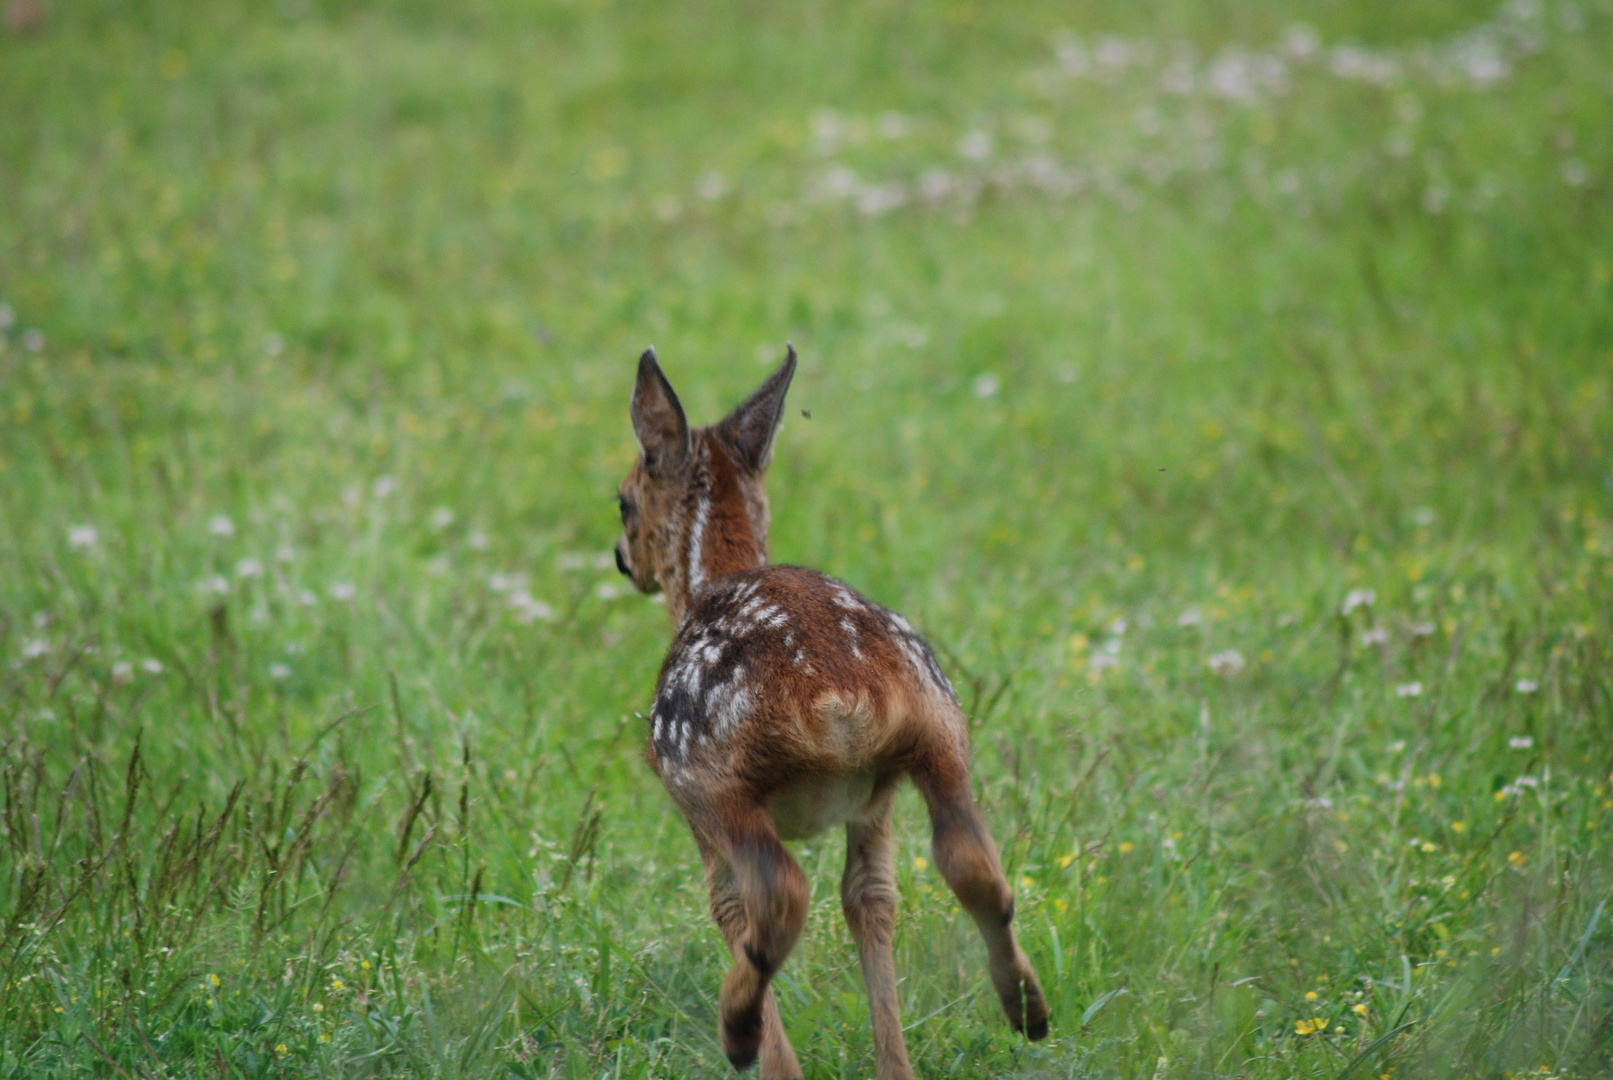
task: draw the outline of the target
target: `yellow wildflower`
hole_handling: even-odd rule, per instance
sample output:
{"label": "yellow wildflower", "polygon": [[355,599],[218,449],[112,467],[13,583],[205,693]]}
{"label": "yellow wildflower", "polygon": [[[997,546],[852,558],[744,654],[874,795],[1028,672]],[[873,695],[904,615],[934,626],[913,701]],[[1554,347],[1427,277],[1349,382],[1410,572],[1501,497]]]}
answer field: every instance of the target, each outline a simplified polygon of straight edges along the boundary
{"label": "yellow wildflower", "polygon": [[1314,1001],[1318,999],[1318,994],[1314,991],[1307,991],[1304,996],[1307,1001]]}
{"label": "yellow wildflower", "polygon": [[922,871],[928,868],[928,861],[922,856],[916,856],[913,860],[913,865],[916,870]]}
{"label": "yellow wildflower", "polygon": [[1366,1016],[1368,1013],[1368,1006],[1364,1003],[1358,1003],[1352,1007],[1352,1011],[1359,1016]]}
{"label": "yellow wildflower", "polygon": [[1515,867],[1519,867],[1524,863],[1526,858],[1522,852],[1515,850],[1508,855],[1507,860],[1509,864]]}

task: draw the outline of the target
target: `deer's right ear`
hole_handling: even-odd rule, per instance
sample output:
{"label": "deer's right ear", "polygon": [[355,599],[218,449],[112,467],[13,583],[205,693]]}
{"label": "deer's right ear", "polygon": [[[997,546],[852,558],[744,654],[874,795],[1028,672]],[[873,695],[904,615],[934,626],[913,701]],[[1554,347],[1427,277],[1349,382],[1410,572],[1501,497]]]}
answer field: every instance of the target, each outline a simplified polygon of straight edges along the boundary
{"label": "deer's right ear", "polygon": [[674,391],[659,366],[654,349],[650,347],[640,358],[630,409],[635,435],[643,453],[646,469],[657,478],[672,475],[681,469],[690,454],[690,436],[685,413]]}

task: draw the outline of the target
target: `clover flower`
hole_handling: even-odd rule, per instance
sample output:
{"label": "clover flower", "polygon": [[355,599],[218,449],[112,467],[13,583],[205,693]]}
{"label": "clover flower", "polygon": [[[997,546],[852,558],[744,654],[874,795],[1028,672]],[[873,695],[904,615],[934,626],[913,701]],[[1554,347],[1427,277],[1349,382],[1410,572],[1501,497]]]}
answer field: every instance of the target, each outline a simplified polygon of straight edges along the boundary
{"label": "clover flower", "polygon": [[1353,589],[1346,596],[1340,613],[1347,616],[1360,607],[1369,607],[1375,603],[1375,592],[1370,589]]}

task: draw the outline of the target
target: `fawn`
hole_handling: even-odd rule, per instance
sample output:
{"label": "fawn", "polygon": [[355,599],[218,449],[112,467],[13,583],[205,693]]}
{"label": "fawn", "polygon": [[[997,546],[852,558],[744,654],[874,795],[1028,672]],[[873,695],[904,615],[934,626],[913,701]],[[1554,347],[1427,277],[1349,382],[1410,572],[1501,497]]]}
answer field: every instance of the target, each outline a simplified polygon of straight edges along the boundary
{"label": "fawn", "polygon": [[736,1070],[759,1060],[762,1080],[792,1080],[802,1075],[769,985],[803,930],[810,895],[804,873],[782,844],[844,823],[848,848],[840,895],[869,995],[879,1080],[912,1077],[900,1023],[892,942],[897,893],[889,822],[899,779],[910,776],[929,806],[935,864],[986,940],[992,982],[1011,1025],[1034,1040],[1046,1036],[1049,1012],[1037,979],[1012,930],[1014,899],[969,788],[967,727],[961,706],[929,647],[904,618],[815,570],[768,563],[769,505],[762,486],[797,358],[791,345],[781,366],[749,398],[716,426],[693,430],[652,349],[641,356],[629,411],[641,453],[618,493],[624,533],[614,548],[618,568],[644,593],[664,592],[675,636],[662,667],[650,719],[648,758],[690,827],[702,857],[712,911],[734,959],[720,993],[720,1043]]}

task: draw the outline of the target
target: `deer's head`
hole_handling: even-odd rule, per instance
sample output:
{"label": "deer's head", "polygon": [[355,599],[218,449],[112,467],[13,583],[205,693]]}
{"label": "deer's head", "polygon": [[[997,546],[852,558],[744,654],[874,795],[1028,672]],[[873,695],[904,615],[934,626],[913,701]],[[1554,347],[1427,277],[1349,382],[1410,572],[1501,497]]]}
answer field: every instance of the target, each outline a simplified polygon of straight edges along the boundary
{"label": "deer's head", "polygon": [[715,426],[691,430],[680,402],[651,348],[641,356],[629,412],[641,454],[617,490],[624,532],[614,548],[617,567],[643,593],[665,592],[672,621],[677,626],[692,595],[708,582],[727,574],[767,563],[769,511],[763,483],[797,358],[792,346],[782,364],[749,398]]}

